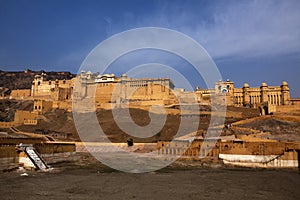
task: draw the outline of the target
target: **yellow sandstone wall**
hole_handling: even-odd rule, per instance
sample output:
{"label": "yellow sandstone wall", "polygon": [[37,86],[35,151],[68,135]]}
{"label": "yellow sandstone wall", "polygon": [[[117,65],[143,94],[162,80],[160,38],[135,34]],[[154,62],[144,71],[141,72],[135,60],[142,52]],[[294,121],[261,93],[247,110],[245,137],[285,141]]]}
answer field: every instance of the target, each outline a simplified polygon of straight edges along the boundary
{"label": "yellow sandstone wall", "polygon": [[15,99],[23,99],[29,97],[30,97],[31,93],[31,90],[29,89],[19,89],[17,90],[12,90],[10,96],[10,98]]}
{"label": "yellow sandstone wall", "polygon": [[36,124],[37,124],[38,113],[34,112],[20,110],[16,110],[14,119],[14,123],[19,124],[24,124],[24,122],[30,123],[30,120],[32,124],[35,120]]}

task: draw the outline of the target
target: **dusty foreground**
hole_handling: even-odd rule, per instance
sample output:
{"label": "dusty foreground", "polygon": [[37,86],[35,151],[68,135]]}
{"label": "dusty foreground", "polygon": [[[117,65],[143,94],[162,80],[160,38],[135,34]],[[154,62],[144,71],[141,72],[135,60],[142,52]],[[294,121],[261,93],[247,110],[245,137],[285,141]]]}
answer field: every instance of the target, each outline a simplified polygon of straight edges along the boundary
{"label": "dusty foreground", "polygon": [[91,200],[96,199],[203,199],[263,199],[299,199],[300,195],[300,173],[296,170],[271,170],[239,169],[209,168],[185,166],[176,164],[156,172],[141,174],[129,174],[116,171],[97,163],[81,164],[73,163],[64,163],[53,166],[57,169],[47,173],[37,172],[28,172],[29,177],[21,177],[19,172],[10,172],[0,174],[0,191],[1,195],[0,199],[10,200],[11,199],[24,199],[28,200],[35,199],[87,199]]}

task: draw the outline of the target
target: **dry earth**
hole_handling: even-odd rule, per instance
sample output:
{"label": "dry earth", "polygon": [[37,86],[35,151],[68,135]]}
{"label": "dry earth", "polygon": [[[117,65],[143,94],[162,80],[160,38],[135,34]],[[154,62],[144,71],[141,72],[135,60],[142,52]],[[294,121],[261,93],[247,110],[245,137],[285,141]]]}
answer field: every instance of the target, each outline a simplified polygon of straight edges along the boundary
{"label": "dry earth", "polygon": [[180,199],[204,199],[208,200],[219,199],[229,200],[238,199],[250,200],[257,199],[288,200],[294,200],[299,199],[300,193],[299,187],[300,183],[300,173],[295,170],[267,170],[228,168],[216,168],[192,167],[175,164],[156,172],[141,174],[130,174],[116,171],[105,166],[99,163],[87,163],[79,165],[74,163],[63,163],[54,165],[64,171],[43,173],[39,172],[29,172],[29,177],[21,177],[19,173],[15,172],[0,174],[0,186],[1,199],[10,200],[24,199],[29,200],[52,199],[81,199],[83,200],[88,199],[92,200],[97,199],[167,199],[173,200]]}
{"label": "dry earth", "polygon": [[[173,139],[173,136],[177,133],[180,122],[180,110],[175,108],[167,108],[167,117],[166,122],[163,128],[155,135],[151,137],[147,138],[141,138],[133,137],[129,135],[122,131],[114,121],[114,117],[111,110],[98,110],[97,113],[98,120],[100,124],[102,129],[112,142],[126,142],[129,138],[133,138],[135,142],[155,142],[159,140],[169,140]],[[18,128],[21,130],[27,132],[33,132],[42,131],[46,133],[57,132],[68,133],[72,133],[75,140],[79,140],[75,126],[73,120],[73,114],[62,110],[53,110],[45,114],[45,116],[37,126],[22,126]],[[226,117],[227,122],[231,123],[240,120],[260,115],[257,109],[228,107]],[[130,114],[133,120],[137,125],[144,126],[148,125],[150,123],[150,119],[148,110],[133,108],[130,109]],[[209,113],[207,118],[201,118],[199,122],[199,129],[203,130],[207,129],[210,119]],[[204,113],[207,114],[210,109],[205,106],[200,108],[200,113]]]}

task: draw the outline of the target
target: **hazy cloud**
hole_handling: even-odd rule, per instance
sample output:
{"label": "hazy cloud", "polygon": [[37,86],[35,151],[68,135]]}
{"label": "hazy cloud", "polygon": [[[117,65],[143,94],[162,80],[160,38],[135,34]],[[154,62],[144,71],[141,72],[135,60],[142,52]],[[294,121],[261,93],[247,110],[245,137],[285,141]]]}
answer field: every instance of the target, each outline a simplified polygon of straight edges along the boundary
{"label": "hazy cloud", "polygon": [[[226,3],[219,2],[201,6],[200,2],[198,7],[192,4],[185,4],[177,1],[168,3],[164,1],[159,3],[156,11],[142,17],[138,16],[135,18],[131,15],[123,18],[127,24],[134,24],[139,27],[148,26],[160,26],[169,28],[184,32],[198,41],[205,47],[214,58],[223,58],[237,56],[245,57],[272,56],[300,53],[300,1],[295,0],[279,1],[266,1],[226,1]],[[115,24],[114,32],[120,31],[120,24]]]}

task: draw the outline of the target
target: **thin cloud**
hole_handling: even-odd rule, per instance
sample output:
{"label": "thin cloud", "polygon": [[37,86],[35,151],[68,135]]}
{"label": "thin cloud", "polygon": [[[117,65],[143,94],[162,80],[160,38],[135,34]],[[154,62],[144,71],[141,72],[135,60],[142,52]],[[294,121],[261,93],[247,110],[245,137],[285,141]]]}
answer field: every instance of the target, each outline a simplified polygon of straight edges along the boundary
{"label": "thin cloud", "polygon": [[[300,53],[300,1],[265,1],[227,1],[226,4],[210,4],[198,12],[194,12],[193,4],[185,4],[183,5],[178,2],[172,3],[162,2],[157,10],[146,15],[142,18],[137,16],[133,21],[133,17],[129,18],[125,18],[127,24],[132,24],[138,27],[149,26],[160,26],[174,29],[185,33],[194,38],[204,46],[214,58],[223,58],[236,56],[240,57],[276,56],[289,54]],[[115,30],[121,31],[118,24],[115,24]]]}

